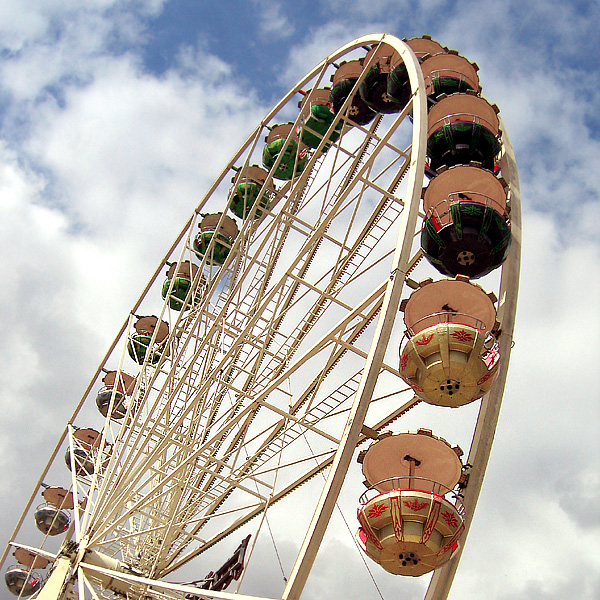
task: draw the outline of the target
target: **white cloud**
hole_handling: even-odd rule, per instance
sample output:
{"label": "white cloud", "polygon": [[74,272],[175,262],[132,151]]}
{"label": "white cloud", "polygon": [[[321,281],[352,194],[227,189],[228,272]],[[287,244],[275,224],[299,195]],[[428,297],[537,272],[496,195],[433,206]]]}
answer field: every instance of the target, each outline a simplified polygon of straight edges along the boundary
{"label": "white cloud", "polygon": [[[16,104],[21,112],[6,128],[14,127],[16,139],[30,131],[30,137],[20,142],[28,160],[47,175],[51,201],[70,216],[70,227],[83,228],[85,233],[109,240],[130,237],[132,223],[139,231],[153,228],[155,203],[171,199],[173,212],[161,223],[172,232],[198,201],[198,190],[203,189],[236,149],[235,145],[250,129],[246,111],[252,110],[253,94],[244,93],[227,79],[229,67],[209,54],[183,47],[176,65],[159,78],[145,72],[133,54],[114,57],[97,53],[108,27],[89,48],[82,43],[60,45],[64,59],[54,72],[44,69],[46,51],[29,53],[9,67],[23,74],[22,80],[29,86],[27,97],[39,98],[36,103],[23,101]],[[88,56],[81,77],[64,78],[79,54]],[[61,101],[40,91],[49,84],[55,85]],[[44,82],[30,76],[31,70],[44,75]],[[81,32],[78,41],[90,39],[85,32]],[[27,124],[23,130],[21,120]]]}
{"label": "white cloud", "polygon": [[256,6],[259,13],[259,33],[264,39],[277,40],[285,40],[294,34],[294,27],[287,17],[284,13],[284,7],[281,2],[266,0],[252,0],[252,3]]}
{"label": "white cloud", "polygon": [[37,43],[28,43],[1,64],[4,91],[10,102],[4,107],[2,132],[6,137],[0,149],[1,273],[6,284],[0,292],[2,362],[0,369],[0,404],[3,415],[0,443],[3,479],[2,504],[6,509],[2,538],[18,517],[14,495],[25,498],[90,377],[134,301],[181,226],[201,200],[202,194],[264,111],[251,93],[241,90],[228,79],[228,66],[208,53],[182,48],[178,63],[159,78],[148,74],[134,52],[112,54],[106,50],[116,25],[109,17],[96,14],[89,20],[77,12],[54,43],[44,37]]}
{"label": "white cloud", "polygon": [[[82,387],[87,376],[82,369],[92,369],[95,352],[91,351],[99,341],[82,322],[73,317],[74,310],[73,293],[78,284],[78,277],[69,257],[77,251],[77,242],[66,235],[66,220],[61,213],[42,204],[46,181],[20,164],[17,156],[3,146],[0,152],[0,223],[3,258],[0,269],[2,280],[7,283],[0,293],[0,346],[3,359],[0,369],[0,410],[3,416],[0,435],[1,465],[3,476],[2,504],[16,521],[17,510],[10,490],[26,490],[33,482],[32,472],[41,471],[48,448],[52,447],[74,404],[73,400]],[[40,454],[39,447],[47,450]]]}
{"label": "white cloud", "polygon": [[[126,47],[145,38],[144,24],[126,8],[135,5],[138,15],[156,14],[163,2],[96,2],[91,9],[82,9],[83,2],[0,2],[0,39],[10,51],[0,65],[3,93],[10,101],[3,107],[3,142],[0,148],[1,315],[0,407],[3,415],[0,449],[6,528],[16,521],[16,513],[43,461],[109,341],[163,252],[219,170],[264,112],[254,95],[230,82],[230,67],[204,49],[182,48],[177,62],[159,78],[146,72],[136,51]],[[549,600],[569,594],[590,600],[599,593],[597,539],[598,465],[598,317],[599,211],[597,173],[598,139],[585,118],[594,115],[599,101],[593,78],[564,60],[582,52],[595,19],[594,14],[577,17],[568,4],[549,10],[550,2],[526,3],[520,13],[523,26],[535,17],[547,28],[548,46],[537,52],[506,17],[520,5],[496,3],[458,4],[443,20],[444,2],[424,3],[419,17],[435,38],[479,63],[485,94],[498,104],[517,151],[525,209],[523,259],[516,341],[502,413],[482,495],[450,598],[474,597],[485,587],[487,597],[499,600],[521,597]],[[383,16],[398,3],[365,3],[328,4],[346,12],[310,30],[290,52],[281,76],[289,86],[328,53],[360,34],[395,27],[402,15]],[[362,575],[344,576],[338,561],[357,559],[349,543],[332,540],[321,549],[323,561],[309,581],[313,594],[353,596],[352,589],[372,593]],[[287,20],[279,4],[261,4],[264,34],[286,34],[299,26]],[[396,593],[417,593],[427,582],[389,577],[369,565],[389,598]],[[128,18],[114,19],[104,10],[112,5]],[[58,36],[52,34],[53,17],[63,25]],[[118,52],[108,50],[116,38],[123,42]]]}
{"label": "white cloud", "polygon": [[126,13],[113,20],[101,10],[90,10],[67,11],[51,28],[52,15],[48,16],[47,27],[37,35],[32,34],[31,38],[16,51],[8,53],[0,67],[2,78],[2,89],[16,101],[38,102],[45,99],[53,98],[60,102],[65,87],[88,83],[108,53],[108,47],[116,55],[123,52],[124,46],[128,47],[143,40],[144,30],[142,24]]}
{"label": "white cloud", "polygon": [[573,240],[566,249],[554,243],[558,226],[548,217],[526,210],[524,222],[523,265],[515,342],[499,425],[479,504],[451,597],[472,596],[482,580],[490,584],[489,597],[502,598],[519,597],[528,586],[535,590],[534,597],[557,598],[567,579],[581,587],[583,597],[592,598],[591,590],[597,589],[600,555],[582,549],[591,547],[600,530],[600,522],[593,514],[598,498],[598,465],[600,461],[600,447],[595,432],[600,416],[597,393],[594,389],[600,356],[597,345],[584,343],[600,334],[600,320],[590,310],[600,289],[597,265],[600,254],[597,246]]}
{"label": "white cloud", "polygon": [[[137,10],[139,14],[148,16],[155,15],[160,11],[166,0],[29,0],[25,3],[8,0],[0,0],[0,44],[11,52],[18,52],[46,38],[52,38],[60,34],[60,28],[56,28],[57,24],[76,23],[82,16],[86,19],[93,19],[111,9],[117,14],[122,11],[121,15],[126,17],[131,9]],[[90,29],[89,34],[94,30]]]}

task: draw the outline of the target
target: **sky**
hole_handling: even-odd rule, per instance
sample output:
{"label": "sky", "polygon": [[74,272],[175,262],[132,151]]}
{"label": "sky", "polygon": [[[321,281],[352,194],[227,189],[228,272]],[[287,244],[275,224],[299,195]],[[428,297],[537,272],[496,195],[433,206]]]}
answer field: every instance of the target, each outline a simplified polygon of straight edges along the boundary
{"label": "sky", "polygon": [[[600,288],[599,183],[600,128],[599,53],[600,6],[597,2],[540,0],[474,1],[421,0],[226,1],[222,3],[187,0],[0,0],[0,316],[0,543],[4,545],[57,438],[109,343],[170,243],[213,180],[261,118],[299,78],[335,48],[365,33],[386,32],[401,38],[427,34],[477,63],[484,95],[498,106],[515,150],[520,177],[523,209],[522,267],[515,341],[502,410],[482,493],[450,598],[554,600],[568,596],[586,600],[600,597],[600,435],[600,319],[598,312]],[[374,594],[357,576],[346,577],[340,567],[352,543],[340,541],[325,547],[314,598]],[[385,597],[417,597],[418,583],[385,581]],[[0,598],[11,597],[2,585]]]}

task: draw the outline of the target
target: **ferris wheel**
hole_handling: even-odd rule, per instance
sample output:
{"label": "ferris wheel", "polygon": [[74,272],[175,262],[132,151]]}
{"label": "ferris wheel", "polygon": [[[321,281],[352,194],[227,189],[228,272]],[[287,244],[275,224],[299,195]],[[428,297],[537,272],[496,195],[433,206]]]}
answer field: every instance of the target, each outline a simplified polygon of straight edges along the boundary
{"label": "ferris wheel", "polygon": [[[518,285],[520,244],[520,198],[514,154],[496,111],[481,95],[476,65],[427,37],[401,41],[385,33],[358,38],[329,55],[296,84],[264,118],[221,172],[165,255],[92,378],[35,487],[2,559],[12,552],[18,564],[9,567],[5,576],[9,590],[19,597],[167,599],[234,598],[300,598],[350,472],[364,476],[364,486],[353,489],[358,518],[351,527],[356,550],[372,567],[402,577],[433,573],[426,599],[446,599],[476,504],[491,447],[509,361]],[[467,454],[429,429],[425,416],[428,405],[454,412],[471,403],[480,404]],[[425,420],[416,431],[403,431],[402,419],[419,405]],[[285,565],[276,544],[293,538],[294,557]],[[260,583],[280,571],[279,584],[269,588]],[[265,562],[265,544],[276,549]],[[38,531],[28,531],[29,516]]]}

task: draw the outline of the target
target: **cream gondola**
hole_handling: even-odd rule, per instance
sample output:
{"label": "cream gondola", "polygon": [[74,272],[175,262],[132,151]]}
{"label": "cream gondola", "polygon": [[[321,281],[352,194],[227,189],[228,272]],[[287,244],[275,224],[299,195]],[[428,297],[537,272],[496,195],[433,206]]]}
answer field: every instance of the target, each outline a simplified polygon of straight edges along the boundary
{"label": "cream gondola", "polygon": [[361,496],[358,517],[361,526],[356,537],[360,547],[372,559],[389,572],[398,575],[420,576],[442,565],[450,559],[456,550],[464,528],[461,505],[456,505],[447,497],[458,483],[462,475],[461,450],[457,447],[452,448],[446,441],[433,435],[429,430],[420,430],[415,433],[381,433],[375,443],[359,456],[368,491]]}
{"label": "cream gondola", "polygon": [[469,282],[467,277],[459,276],[454,279],[442,279],[434,282],[430,279],[422,281],[419,287],[402,306],[408,339],[400,354],[400,375],[413,389],[417,395],[428,403],[455,408],[481,398],[490,388],[500,365],[500,353],[495,335],[496,311],[494,306],[495,296],[489,295],[480,287]]}

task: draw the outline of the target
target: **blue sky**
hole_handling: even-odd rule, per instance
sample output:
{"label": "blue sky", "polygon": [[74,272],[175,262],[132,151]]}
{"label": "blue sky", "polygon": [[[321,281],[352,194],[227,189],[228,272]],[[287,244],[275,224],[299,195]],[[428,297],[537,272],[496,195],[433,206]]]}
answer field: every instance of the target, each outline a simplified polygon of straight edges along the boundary
{"label": "blue sky", "polygon": [[[231,1],[221,3],[187,0],[0,0],[0,231],[2,288],[0,292],[0,505],[3,511],[0,540],[3,545],[57,436],[109,342],[171,240],[222,167],[260,119],[296,80],[334,49],[360,35],[381,31],[403,38],[427,34],[479,64],[484,96],[498,105],[516,151],[523,199],[523,265],[515,350],[497,436],[478,511],[450,598],[472,598],[484,588],[489,599],[555,600],[568,594],[586,600],[600,596],[600,556],[596,541],[600,532],[599,369],[600,218],[599,185],[599,6],[597,2],[426,0]],[[322,598],[344,589],[344,577],[338,573],[328,580],[322,572]],[[331,563],[349,549],[328,549]]]}

